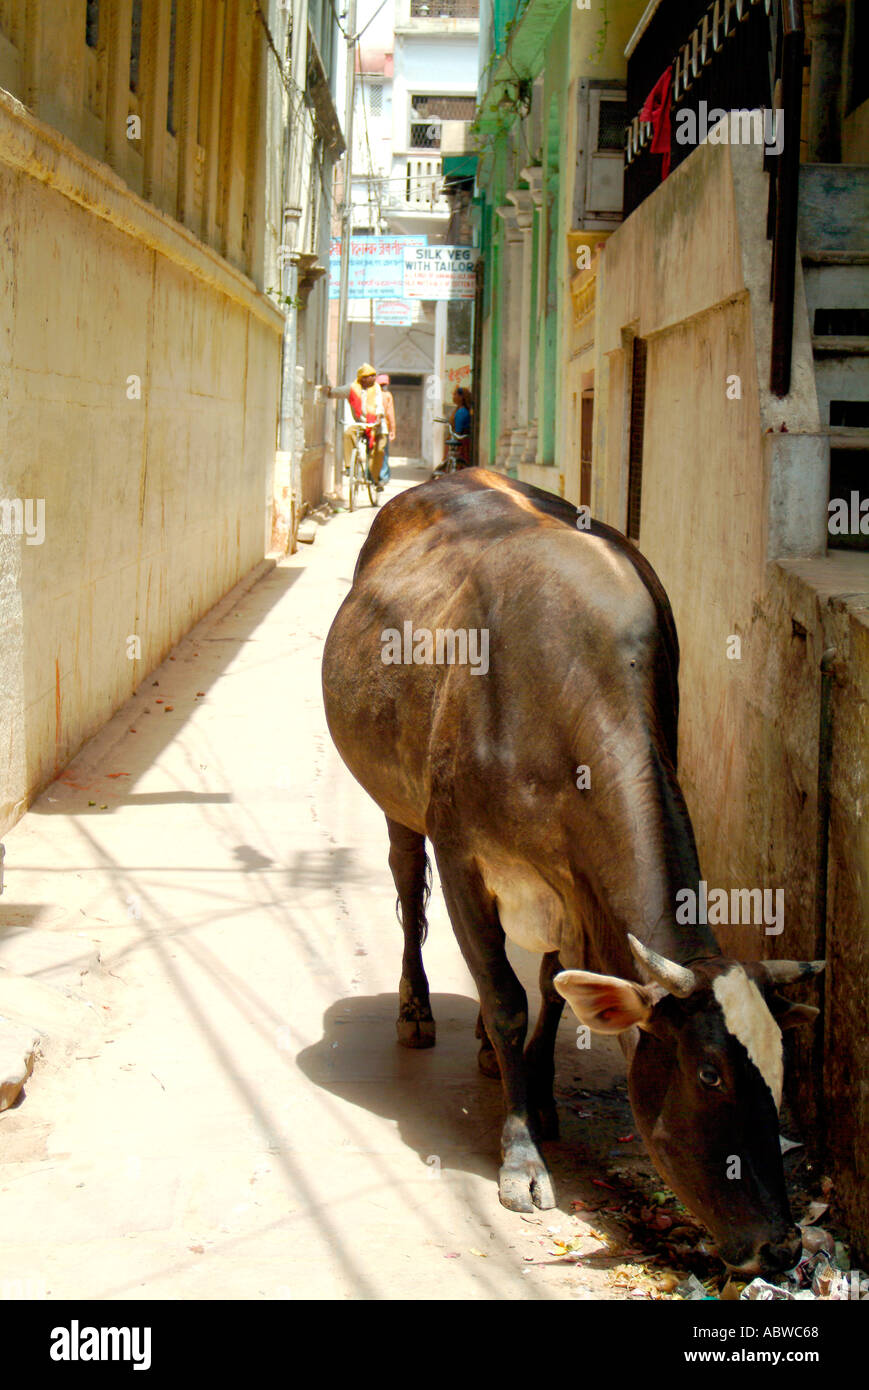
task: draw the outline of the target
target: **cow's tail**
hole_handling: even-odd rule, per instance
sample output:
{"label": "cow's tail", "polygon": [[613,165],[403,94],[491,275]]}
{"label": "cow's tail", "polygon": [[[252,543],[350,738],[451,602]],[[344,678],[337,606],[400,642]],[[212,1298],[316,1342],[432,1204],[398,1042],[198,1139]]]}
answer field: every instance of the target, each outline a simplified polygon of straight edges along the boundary
{"label": "cow's tail", "polygon": [[[431,896],[432,886],[432,872],[431,865],[428,855],[424,853],[424,864],[423,879],[420,896],[415,908],[416,926],[419,944],[423,945],[427,939],[428,931],[428,925],[426,911]],[[405,929],[400,897],[396,896],[396,916],[400,926]]]}

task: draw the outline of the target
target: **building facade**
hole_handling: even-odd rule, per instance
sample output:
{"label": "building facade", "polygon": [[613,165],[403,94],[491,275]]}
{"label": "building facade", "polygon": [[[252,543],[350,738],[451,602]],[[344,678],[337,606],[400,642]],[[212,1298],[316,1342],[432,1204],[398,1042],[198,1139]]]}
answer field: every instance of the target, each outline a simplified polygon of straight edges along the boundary
{"label": "building facade", "polygon": [[[298,139],[280,100],[291,80],[276,64],[292,14],[275,0],[252,7],[241,0],[3,0],[0,4],[0,391],[0,825],[10,823],[127,698],[184,633],[263,557],[272,537],[285,317],[278,293],[288,142]],[[298,249],[309,257],[320,236],[303,205]],[[307,26],[308,66],[317,65],[315,27]]]}
{"label": "building facade", "polygon": [[[455,215],[470,195],[457,186],[452,172],[470,150],[470,130],[475,111],[478,61],[478,0],[390,0],[378,14],[374,0],[358,6],[357,29],[363,31],[356,53],[352,198],[354,235],[423,236],[430,244],[445,243],[453,235],[470,242],[470,224]],[[435,419],[449,408],[451,373],[470,376],[470,310],[441,302],[418,300],[407,302],[401,324],[389,324],[390,306],[350,299],[349,367],[370,359],[391,378],[399,431],[392,453],[432,463],[442,457],[444,430]]]}
{"label": "building facade", "polygon": [[861,1259],[869,1249],[868,1092],[858,1079],[869,1070],[869,1038],[862,1001],[869,986],[869,837],[865,815],[869,755],[869,371],[869,103],[865,80],[865,7],[846,0],[665,0],[582,5],[530,0],[518,15],[498,11],[482,75],[479,126],[484,147],[477,196],[486,281],[481,340],[482,461],[570,499],[632,538],[655,567],[671,599],[681,646],[680,773],[707,882],[725,888],[782,888],[786,925],[776,938],[745,922],[715,927],[724,950],[740,958],[828,959],[825,984],[799,993],[823,1010],[815,1031],[789,1035],[791,1100],[808,1144],[829,1168]]}

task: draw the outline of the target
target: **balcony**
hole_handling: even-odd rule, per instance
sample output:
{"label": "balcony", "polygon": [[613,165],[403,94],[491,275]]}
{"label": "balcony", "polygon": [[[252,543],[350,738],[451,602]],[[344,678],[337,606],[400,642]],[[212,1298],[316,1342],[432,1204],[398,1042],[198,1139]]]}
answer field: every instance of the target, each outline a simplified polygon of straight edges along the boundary
{"label": "balcony", "polygon": [[410,0],[410,15],[412,19],[420,18],[425,19],[432,18],[479,19],[479,0]]}
{"label": "balcony", "polygon": [[802,0],[662,0],[649,19],[644,18],[627,47],[627,112],[624,196],[625,216],[652,194],[669,172],[704,142],[710,127],[730,127],[720,141],[758,144],[769,176],[769,203],[766,212],[767,235],[772,241],[772,285],[773,320],[770,389],[778,397],[788,394],[790,383],[805,28]]}
{"label": "balcony", "polygon": [[479,0],[396,0],[394,28],[396,34],[447,37],[451,35],[466,37],[479,34]]}

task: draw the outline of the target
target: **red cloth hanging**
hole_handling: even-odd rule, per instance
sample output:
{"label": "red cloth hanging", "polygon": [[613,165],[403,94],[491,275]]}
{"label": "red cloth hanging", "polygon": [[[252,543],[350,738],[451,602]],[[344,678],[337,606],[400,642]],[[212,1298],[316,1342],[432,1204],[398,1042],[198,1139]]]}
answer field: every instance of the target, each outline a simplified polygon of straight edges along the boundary
{"label": "red cloth hanging", "polygon": [[653,133],[651,152],[663,155],[661,173],[662,179],[666,179],[670,171],[671,161],[671,111],[672,89],[672,66],[668,66],[656,83],[643,105],[639,118],[641,122],[652,124]]}

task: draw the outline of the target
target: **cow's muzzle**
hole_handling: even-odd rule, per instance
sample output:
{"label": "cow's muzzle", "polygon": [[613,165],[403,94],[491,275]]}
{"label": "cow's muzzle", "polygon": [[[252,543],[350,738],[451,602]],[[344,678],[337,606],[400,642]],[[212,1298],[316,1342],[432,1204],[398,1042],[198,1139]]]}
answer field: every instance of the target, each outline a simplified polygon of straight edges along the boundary
{"label": "cow's muzzle", "polygon": [[723,1256],[725,1262],[734,1274],[751,1277],[777,1274],[795,1267],[799,1260],[802,1252],[802,1240],[800,1230],[794,1226],[780,1242],[766,1242],[759,1246],[751,1257],[738,1263],[729,1261]]}

